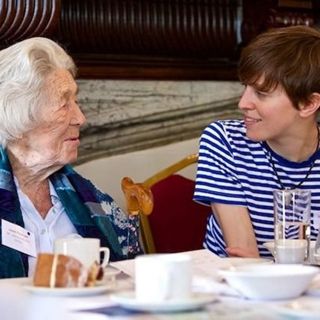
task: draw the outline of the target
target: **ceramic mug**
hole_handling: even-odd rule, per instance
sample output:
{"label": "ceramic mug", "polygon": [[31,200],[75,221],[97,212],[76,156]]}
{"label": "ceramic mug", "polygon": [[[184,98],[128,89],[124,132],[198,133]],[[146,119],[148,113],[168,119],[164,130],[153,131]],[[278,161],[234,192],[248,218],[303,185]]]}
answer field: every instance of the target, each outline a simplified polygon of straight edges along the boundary
{"label": "ceramic mug", "polygon": [[[100,247],[100,239],[96,238],[60,238],[55,241],[54,249],[54,253],[58,254],[62,254],[66,255],[71,256],[79,260],[86,268],[90,268],[97,261],[103,268],[107,266],[108,262],[109,262],[110,252],[109,248],[105,247]],[[103,259],[101,263],[99,262],[101,261],[100,257],[102,252],[104,253]]]}
{"label": "ceramic mug", "polygon": [[139,256],[135,258],[135,285],[136,299],[142,302],[163,302],[173,300],[181,300],[189,298],[191,294],[192,271],[191,258],[188,254],[152,254]]}

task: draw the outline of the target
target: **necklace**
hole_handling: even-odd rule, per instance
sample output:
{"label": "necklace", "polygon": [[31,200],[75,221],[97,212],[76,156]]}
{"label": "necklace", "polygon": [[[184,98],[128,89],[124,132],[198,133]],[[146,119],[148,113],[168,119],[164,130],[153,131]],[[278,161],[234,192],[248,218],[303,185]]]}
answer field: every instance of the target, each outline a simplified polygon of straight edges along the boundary
{"label": "necklace", "polygon": [[[276,176],[277,180],[277,181],[283,190],[290,190],[295,189],[301,186],[308,178],[315,164],[316,160],[316,158],[314,159],[309,168],[308,171],[303,179],[297,184],[289,188],[284,186],[276,169],[274,161],[272,156],[269,150],[268,151],[268,155],[269,161]],[[314,154],[319,149],[320,141],[320,131],[318,125],[317,128],[317,144]]]}

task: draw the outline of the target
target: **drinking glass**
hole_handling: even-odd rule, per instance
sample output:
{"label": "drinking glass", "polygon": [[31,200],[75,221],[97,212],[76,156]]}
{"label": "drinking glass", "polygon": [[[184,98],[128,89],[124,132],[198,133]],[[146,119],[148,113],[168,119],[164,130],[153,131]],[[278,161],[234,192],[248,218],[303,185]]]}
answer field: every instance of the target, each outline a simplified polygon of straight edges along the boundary
{"label": "drinking glass", "polygon": [[302,263],[308,260],[310,249],[310,218],[311,196],[311,191],[298,189],[294,189],[290,190],[274,190],[273,195],[274,203],[275,249],[275,263]]}

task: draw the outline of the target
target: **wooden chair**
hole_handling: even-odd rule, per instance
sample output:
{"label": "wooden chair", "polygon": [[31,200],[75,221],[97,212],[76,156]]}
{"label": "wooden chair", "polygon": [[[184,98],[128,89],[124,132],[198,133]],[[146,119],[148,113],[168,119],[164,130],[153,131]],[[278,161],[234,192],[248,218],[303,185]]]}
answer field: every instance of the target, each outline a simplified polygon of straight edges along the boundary
{"label": "wooden chair", "polygon": [[194,188],[194,181],[184,177],[177,173],[188,166],[197,162],[198,158],[198,154],[192,154],[155,174],[150,177],[142,183],[136,183],[126,176],[122,180],[122,189],[125,195],[128,213],[133,214],[140,214],[142,242],[146,253],[160,253],[176,252],[201,249],[205,233],[207,218],[211,211],[210,207],[203,206],[196,203],[192,200]]}

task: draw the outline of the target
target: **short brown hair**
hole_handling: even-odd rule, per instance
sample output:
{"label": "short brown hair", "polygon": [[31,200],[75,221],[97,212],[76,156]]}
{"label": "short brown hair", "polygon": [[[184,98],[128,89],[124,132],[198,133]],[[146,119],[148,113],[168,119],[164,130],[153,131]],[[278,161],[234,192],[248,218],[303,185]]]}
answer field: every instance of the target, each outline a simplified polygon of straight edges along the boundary
{"label": "short brown hair", "polygon": [[[269,91],[275,89],[279,83],[284,89],[295,108],[299,109],[299,104],[308,102],[312,93],[316,92],[320,92],[320,31],[314,28],[303,26],[292,26],[289,27],[273,29],[259,35],[246,47],[242,51],[239,63],[238,73],[240,81],[247,85],[251,85],[262,91]],[[261,85],[258,81],[261,78],[265,79]]]}

